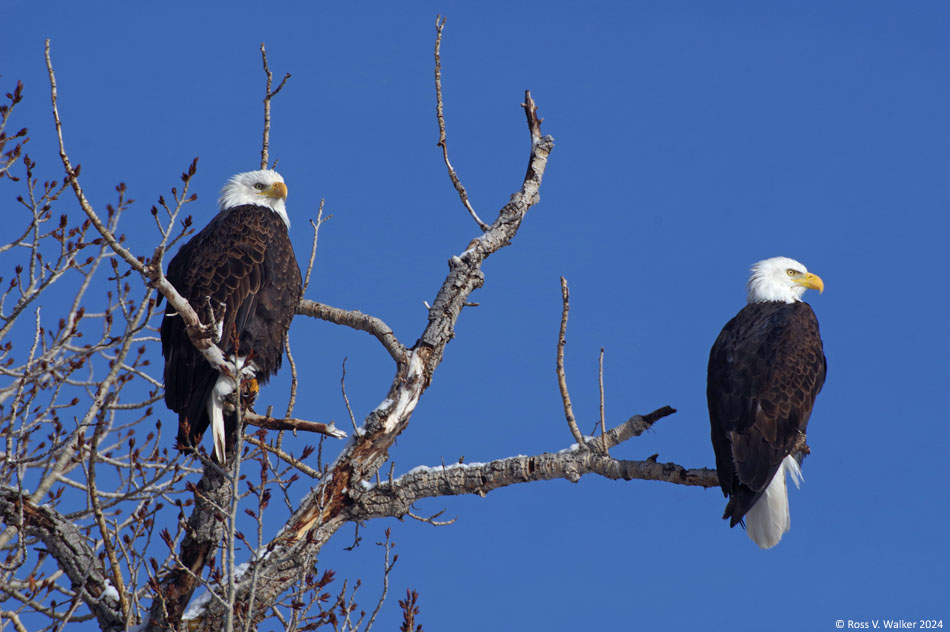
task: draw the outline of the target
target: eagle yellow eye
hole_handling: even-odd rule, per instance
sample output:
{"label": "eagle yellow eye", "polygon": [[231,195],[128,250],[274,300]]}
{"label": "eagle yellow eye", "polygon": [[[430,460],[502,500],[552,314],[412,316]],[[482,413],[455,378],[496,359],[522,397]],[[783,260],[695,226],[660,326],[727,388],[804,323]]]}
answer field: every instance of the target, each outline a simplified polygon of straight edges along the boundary
{"label": "eagle yellow eye", "polygon": [[787,269],[787,275],[791,277],[792,276],[794,276],[799,273],[793,269]]}
{"label": "eagle yellow eye", "polygon": [[264,184],[262,183],[256,183],[255,185],[254,183],[254,188],[258,190],[263,190],[266,188]]}

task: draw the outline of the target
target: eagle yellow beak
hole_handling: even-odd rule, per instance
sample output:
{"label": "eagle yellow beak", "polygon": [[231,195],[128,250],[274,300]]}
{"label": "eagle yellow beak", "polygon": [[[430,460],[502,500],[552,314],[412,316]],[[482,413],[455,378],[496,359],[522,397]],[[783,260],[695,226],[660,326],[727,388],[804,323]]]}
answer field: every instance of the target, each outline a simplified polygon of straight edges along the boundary
{"label": "eagle yellow beak", "polygon": [[808,273],[798,277],[795,281],[795,283],[809,289],[817,289],[821,295],[823,291],[824,285],[822,279],[818,276],[812,273]]}
{"label": "eagle yellow beak", "polygon": [[286,185],[282,182],[275,182],[270,188],[262,192],[263,195],[274,198],[286,199],[288,192]]}

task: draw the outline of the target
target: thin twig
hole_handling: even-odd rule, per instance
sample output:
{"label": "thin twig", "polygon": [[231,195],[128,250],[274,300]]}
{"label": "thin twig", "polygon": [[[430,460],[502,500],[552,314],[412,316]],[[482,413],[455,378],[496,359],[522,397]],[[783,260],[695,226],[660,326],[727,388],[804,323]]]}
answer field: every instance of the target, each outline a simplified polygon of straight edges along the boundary
{"label": "thin twig", "polygon": [[[244,410],[243,418],[248,424],[273,430],[291,430],[317,433],[337,438],[344,438],[348,435],[334,426],[333,422],[329,424],[294,418],[288,418],[278,419]],[[234,406],[227,405],[226,410],[234,412]]]}
{"label": "thin twig", "polygon": [[128,596],[111,537],[106,524],[105,517],[100,504],[96,486],[96,465],[98,446],[101,437],[106,427],[105,412],[103,409],[96,424],[89,450],[88,470],[87,475],[88,495],[95,519],[103,539],[103,543],[113,577],[114,586],[117,592],[119,603],[125,620],[129,621],[130,614]]}
{"label": "thin twig", "polygon": [[601,346],[599,361],[599,380],[600,402],[600,418],[601,434],[603,450],[605,455],[609,455],[609,452],[606,439],[605,417],[604,394],[603,366],[604,354],[604,348]]}
{"label": "thin twig", "polygon": [[286,73],[284,77],[276,89],[271,90],[273,75],[269,68],[265,44],[262,42],[260,46],[263,64],[263,68],[267,78],[264,102],[264,126],[261,157],[261,169],[267,169],[269,158],[269,136],[271,123],[270,108],[271,99],[282,89],[287,81],[291,77],[291,73]]}
{"label": "thin twig", "polygon": [[453,524],[457,521],[457,517],[447,521],[437,521],[436,519],[446,511],[444,509],[429,517],[428,518],[416,515],[411,512],[407,512],[406,515],[413,519],[421,522],[430,524],[437,527],[445,526],[449,526]]}
{"label": "thin twig", "polygon": [[303,286],[302,295],[305,294],[310,282],[311,274],[313,269],[317,247],[319,227],[324,222],[330,219],[333,215],[329,215],[325,218],[322,217],[325,200],[321,199],[316,220],[310,220],[311,225],[314,229],[314,233],[311,251],[306,274]]}
{"label": "thin twig", "polygon": [[298,384],[298,379],[296,363],[294,359],[290,343],[289,330],[284,335],[285,352],[291,369],[291,380],[289,400],[285,416],[288,418],[292,416],[293,410],[295,405],[297,388]]}
{"label": "thin twig", "polygon": [[346,365],[347,358],[345,356],[342,364],[341,387],[342,394],[354,431],[354,435],[359,435],[359,430],[346,393],[345,387]]}
{"label": "thin twig", "polygon": [[488,231],[490,227],[481,220],[471,205],[466,191],[449,159],[448,155],[443,107],[443,101],[441,79],[441,72],[440,49],[443,29],[446,21],[444,17],[437,15],[436,24],[437,33],[435,45],[435,82],[437,101],[436,112],[440,135],[437,145],[442,149],[443,157],[449,176],[463,203],[469,213],[483,231]]}
{"label": "thin twig", "polygon": [[128,250],[121,246],[96,213],[86,197],[78,181],[79,167],[73,167],[65,149],[62,126],[58,110],[58,95],[57,86],[50,55],[50,39],[45,40],[45,57],[51,91],[51,101],[58,141],[60,157],[68,178],[81,207],[98,231],[105,238],[112,250],[122,257],[133,269],[140,273],[144,273],[145,265]]}
{"label": "thin twig", "polygon": [[561,288],[563,308],[557,347],[557,359],[556,363],[558,383],[563,403],[566,421],[572,434],[579,445],[586,445],[584,438],[577,425],[573,410],[571,401],[567,386],[564,365],[564,347],[566,343],[566,331],[569,309],[569,292],[566,279],[561,276]]}
{"label": "thin twig", "polygon": [[273,447],[262,441],[249,435],[244,437],[244,441],[256,446],[261,449],[271,453],[295,468],[315,479],[321,479],[321,473],[307,465],[281,449]]}
{"label": "thin twig", "polygon": [[385,533],[386,539],[385,543],[376,543],[380,546],[384,546],[385,550],[384,565],[383,588],[381,595],[371,616],[364,631],[369,632],[372,627],[388,593],[389,585],[389,575],[398,559],[398,555],[393,555],[390,563],[391,550],[396,545],[390,541],[390,529],[387,529]]}

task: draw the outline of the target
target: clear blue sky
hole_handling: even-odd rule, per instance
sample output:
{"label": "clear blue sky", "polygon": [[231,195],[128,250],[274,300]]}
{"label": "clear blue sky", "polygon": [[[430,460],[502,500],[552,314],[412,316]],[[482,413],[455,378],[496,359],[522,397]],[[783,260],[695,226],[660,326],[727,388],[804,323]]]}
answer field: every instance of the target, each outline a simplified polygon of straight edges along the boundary
{"label": "clear blue sky", "polygon": [[[820,319],[830,371],[811,420],[804,486],[790,495],[792,529],[777,548],[764,552],[720,519],[725,502],[719,491],[648,482],[556,481],[421,503],[417,512],[459,517],[451,528],[390,520],[367,524],[362,546],[349,553],[353,529],[343,529],[318,561],[341,578],[363,576],[361,607],[372,610],[380,583],[382,532],[391,526],[400,556],[377,630],[398,628],[397,600],[409,586],[421,592],[421,622],[427,630],[638,629],[833,630],[836,619],[950,619],[947,526],[950,521],[947,242],[950,201],[950,4],[935,2],[651,3],[354,3],[348,9],[280,3],[46,3],[6,0],[0,6],[0,86],[6,93],[22,78],[27,94],[12,126],[29,126],[41,180],[59,177],[42,52],[44,37],[51,37],[68,148],[93,202],[103,209],[120,181],[138,201],[124,224],[133,246],[149,253],[155,238],[148,209],[198,155],[196,224],[208,221],[225,178],[259,165],[262,81],[258,44],[265,40],[274,72],[294,75],[273,106],[272,154],[289,185],[293,241],[302,260],[309,251],[310,225],[322,197],[334,218],[323,227],[309,298],[383,317],[407,345],[417,339],[449,258],[477,234],[446,175],[436,143],[432,53],[436,13],[449,16],[443,44],[444,92],[451,157],[480,215],[489,220],[521,183],[529,142],[519,103],[529,87],[556,142],[538,204],[511,245],[487,261],[478,307],[464,311],[442,365],[392,453],[398,474],[414,467],[560,450],[570,444],[554,377],[555,344],[560,315],[559,276],[566,276],[573,291],[567,362],[575,409],[588,430],[597,416],[597,355],[604,345],[608,424],[669,404],[680,412],[614,451],[618,458],[642,459],[654,453],[688,467],[713,466],[705,399],[705,369],[709,348],[722,326],[744,304],[748,265],[775,254],[797,258],[825,280],[826,292],[806,295]],[[347,355],[349,397],[360,419],[384,398],[393,373],[389,356],[366,334],[299,318],[291,332],[306,384],[296,411],[349,426],[339,390],[340,364]],[[283,408],[281,380],[262,396]]]}

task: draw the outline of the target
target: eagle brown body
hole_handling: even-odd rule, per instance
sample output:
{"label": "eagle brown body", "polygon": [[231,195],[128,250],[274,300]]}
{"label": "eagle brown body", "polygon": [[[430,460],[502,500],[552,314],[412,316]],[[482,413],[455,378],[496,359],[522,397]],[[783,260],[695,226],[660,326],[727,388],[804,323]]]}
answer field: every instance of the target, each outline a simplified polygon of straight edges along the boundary
{"label": "eagle brown body", "polygon": [[[301,276],[285,222],[279,214],[267,206],[245,204],[221,210],[211,222],[182,247],[169,264],[167,278],[204,320],[210,305],[220,336],[218,344],[230,361],[235,356],[245,358],[256,367],[255,378],[262,385],[281,367],[285,336],[302,294]],[[182,446],[197,446],[209,424],[208,401],[220,376],[190,341],[181,318],[168,306],[161,327],[162,348],[164,357],[165,401],[169,408],[179,414],[179,441]]]}
{"label": "eagle brown body", "polygon": [[823,289],[823,282],[793,259],[778,257],[755,264],[749,286],[749,302],[725,325],[711,349],[708,366],[707,393],[712,438],[720,487],[729,499],[723,517],[730,519],[730,527],[742,522],[752,539],[762,548],[773,547],[790,527],[786,482],[786,472],[798,483],[806,430],[817,395],[825,382],[826,362],[817,319],[811,307],[799,298],[806,289]]}
{"label": "eagle brown body", "polygon": [[752,506],[775,475],[784,458],[790,454],[801,434],[805,433],[816,397],[825,380],[826,364],[817,319],[808,303],[765,302],[748,304],[725,326],[711,350],[708,371],[707,391],[717,469],[722,490],[730,498],[725,511],[731,526],[737,524]]}

